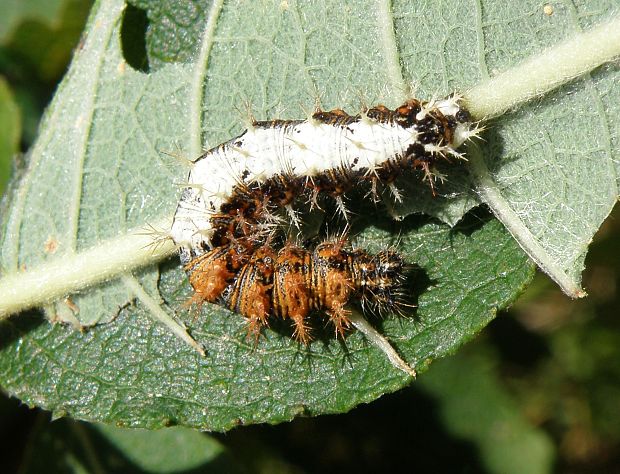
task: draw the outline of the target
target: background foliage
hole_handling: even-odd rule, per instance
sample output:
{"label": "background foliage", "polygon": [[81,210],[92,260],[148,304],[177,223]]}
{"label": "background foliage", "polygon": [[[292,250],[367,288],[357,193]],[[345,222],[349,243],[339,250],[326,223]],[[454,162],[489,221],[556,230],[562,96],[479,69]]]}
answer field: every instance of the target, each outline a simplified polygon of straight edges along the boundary
{"label": "background foliage", "polygon": [[[591,297],[580,302],[570,302],[546,279],[540,276],[511,310],[491,323],[484,334],[453,357],[440,361],[412,387],[346,414],[296,420],[285,425],[237,428],[225,436],[206,436],[182,428],[157,432],[128,431],[65,419],[49,424],[49,414],[24,409],[14,400],[2,400],[0,416],[5,448],[19,455],[2,457],[9,473],[18,465],[26,472],[39,472],[41,467],[55,466],[58,472],[85,471],[188,472],[204,467],[223,472],[371,471],[375,468],[433,467],[439,470],[461,470],[495,472],[548,472],[553,464],[563,471],[613,470],[620,464],[620,409],[617,402],[620,394],[620,356],[617,283],[619,226],[613,216],[601,231],[588,257],[584,283]],[[76,42],[89,5],[85,2],[45,2],[51,10],[43,16],[40,5],[33,9],[41,18],[26,11],[0,33],[0,71],[4,84],[0,83],[0,141],[8,143],[1,160],[5,165],[16,148],[26,149],[33,139],[38,120]],[[62,36],[60,32],[68,32],[52,57],[41,55],[47,45]],[[36,38],[23,38],[19,33],[30,21],[38,25]],[[175,52],[162,46],[150,66],[168,60]]]}

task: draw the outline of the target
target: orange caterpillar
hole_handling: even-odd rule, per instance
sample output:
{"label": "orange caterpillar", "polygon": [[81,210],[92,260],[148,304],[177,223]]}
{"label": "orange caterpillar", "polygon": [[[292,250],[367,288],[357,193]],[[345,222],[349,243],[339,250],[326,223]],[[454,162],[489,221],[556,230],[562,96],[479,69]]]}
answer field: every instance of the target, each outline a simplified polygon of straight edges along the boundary
{"label": "orange caterpillar", "polygon": [[402,304],[403,260],[397,253],[388,250],[372,255],[360,249],[354,250],[346,248],[347,243],[345,239],[320,243],[313,252],[289,243],[277,252],[270,245],[264,245],[254,251],[251,255],[242,257],[232,246],[217,248],[190,262],[185,268],[195,292],[192,301],[199,304],[203,302],[219,302],[228,308],[246,317],[248,321],[248,333],[258,337],[262,328],[268,325],[268,318],[272,316],[292,320],[294,327],[294,338],[303,343],[310,343],[311,337],[307,317],[314,311],[323,311],[334,326],[337,336],[343,336],[345,331],[350,327],[349,312],[345,307],[353,299],[360,300],[363,307],[370,307],[380,312],[384,310],[399,311]]}

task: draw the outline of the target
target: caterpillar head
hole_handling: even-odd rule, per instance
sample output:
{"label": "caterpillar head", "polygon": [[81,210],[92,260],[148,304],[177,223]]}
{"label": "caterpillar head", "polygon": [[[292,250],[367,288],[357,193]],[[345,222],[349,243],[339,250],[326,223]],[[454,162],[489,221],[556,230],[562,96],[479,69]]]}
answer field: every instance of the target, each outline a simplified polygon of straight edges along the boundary
{"label": "caterpillar head", "polygon": [[446,99],[436,102],[435,107],[445,117],[450,129],[450,138],[449,140],[450,146],[453,150],[459,147],[469,139],[477,135],[479,129],[472,122],[472,118],[468,110],[461,105],[462,97],[457,94]]}
{"label": "caterpillar head", "polygon": [[358,287],[361,293],[362,305],[364,309],[368,307],[379,314],[386,312],[396,312],[400,313],[404,295],[403,288],[405,277],[406,264],[402,258],[397,252],[388,249],[382,251],[375,255],[363,254],[354,260],[354,270]]}

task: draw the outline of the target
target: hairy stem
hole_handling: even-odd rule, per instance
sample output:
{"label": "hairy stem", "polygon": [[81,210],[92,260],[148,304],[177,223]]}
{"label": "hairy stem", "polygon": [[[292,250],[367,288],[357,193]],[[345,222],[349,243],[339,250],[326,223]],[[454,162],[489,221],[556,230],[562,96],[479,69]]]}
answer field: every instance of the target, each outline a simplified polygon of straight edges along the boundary
{"label": "hairy stem", "polygon": [[573,37],[532,57],[520,64],[474,87],[465,93],[464,100],[465,106],[476,119],[481,120],[493,117],[545,93],[586,73],[620,55],[620,15],[606,22]]}
{"label": "hairy stem", "polygon": [[371,343],[385,354],[392,366],[402,371],[412,378],[416,378],[416,373],[415,368],[409,365],[404,361],[385,337],[380,333],[356,310],[351,311],[350,319],[355,328],[362,332]]}
{"label": "hairy stem", "polygon": [[[153,230],[144,229],[137,230],[102,243],[88,250],[72,255],[66,255],[23,272],[13,273],[0,279],[0,319],[17,312],[30,308],[39,306],[103,281],[109,280],[136,269],[152,264],[169,257],[175,253],[175,246],[171,240],[164,238],[158,241]],[[154,225],[154,228],[168,229],[171,222],[167,219]]]}

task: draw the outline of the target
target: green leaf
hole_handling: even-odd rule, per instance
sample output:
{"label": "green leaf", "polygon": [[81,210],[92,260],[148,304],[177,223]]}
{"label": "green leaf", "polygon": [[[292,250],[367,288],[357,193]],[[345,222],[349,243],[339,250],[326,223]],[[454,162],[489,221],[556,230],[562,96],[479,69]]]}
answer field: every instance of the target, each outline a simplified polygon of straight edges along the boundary
{"label": "green leaf", "polygon": [[[500,67],[535,51],[526,30],[547,43],[562,39],[554,18],[544,17],[539,2],[520,2],[517,8],[489,1],[481,11],[470,10],[470,4],[393,2],[391,12],[387,2],[268,2],[204,2],[200,16],[188,13],[185,31],[200,32],[184,54],[195,54],[195,64],[158,62],[149,75],[132,69],[123,58],[120,37],[124,4],[119,0],[96,3],[85,40],[49,109],[38,141],[29,154],[29,167],[12,193],[2,241],[2,270],[9,275],[49,260],[66,259],[136,227],[172,216],[186,170],[159,152],[174,151],[178,143],[188,156],[197,156],[201,146],[213,146],[243,130],[239,109],[248,101],[257,119],[303,117],[319,93],[324,108],[339,107],[356,111],[361,94],[367,102],[396,106],[404,95],[405,83],[414,82],[421,98],[467,89],[484,77],[486,64]],[[153,264],[135,275],[151,302],[161,300],[190,324],[192,335],[208,349],[203,359],[154,321],[144,298],[135,302],[125,278],[98,285],[47,308],[48,315],[86,325],[113,321],[82,334],[23,314],[3,324],[0,336],[0,381],[6,389],[23,400],[63,415],[135,427],[158,427],[176,424],[221,431],[240,423],[279,422],[301,414],[341,412],[403,386],[408,380],[358,333],[351,334],[343,345],[317,325],[318,340],[307,349],[290,340],[290,329],[275,322],[256,347],[246,342],[243,318],[211,305],[193,319],[183,308],[190,290],[176,258],[157,266]],[[367,208],[351,204],[354,212],[368,217],[355,223],[361,241],[372,250],[392,244],[419,270],[412,272],[411,292],[419,305],[410,319],[393,317],[374,322],[405,358],[421,369],[465,343],[517,296],[531,278],[532,266],[503,226],[483,213],[469,214],[452,228],[429,217],[410,216],[398,224],[390,221],[383,205]],[[473,205],[472,183],[457,163],[447,167],[450,196],[433,199],[425,186],[426,200],[412,199],[401,216],[418,210],[454,224]],[[516,148],[500,147],[503,123],[495,125],[484,149],[512,159],[499,161],[494,173],[521,161],[520,147],[539,137],[541,124],[516,120],[523,142]],[[179,32],[149,7],[151,22],[148,59],[156,58],[154,38]],[[572,114],[571,95],[553,115],[553,127],[562,127]],[[485,32],[503,41],[487,45]],[[545,181],[550,193],[562,187]],[[567,206],[579,209],[566,192]],[[524,108],[534,115],[540,103]],[[585,221],[593,214],[584,205]],[[567,237],[569,252],[575,243]],[[189,57],[175,54],[164,59]]]}
{"label": "green leaf", "polygon": [[94,426],[110,444],[123,453],[124,457],[144,472],[155,473],[166,473],[181,472],[193,469],[207,469],[211,472],[240,472],[240,468],[226,453],[224,448],[218,441],[207,435],[187,428],[173,427],[156,431],[125,429],[98,424]]}
{"label": "green leaf", "polygon": [[19,148],[20,129],[21,129],[20,113],[9,87],[4,78],[0,75],[0,196],[3,194],[5,186],[8,181],[12,167],[11,164],[13,159]]}
{"label": "green leaf", "polygon": [[[307,349],[293,342],[286,327],[273,326],[279,331],[268,331],[257,347],[245,340],[245,326],[241,317],[214,306],[192,324],[192,334],[208,348],[207,358],[201,357],[151,320],[139,303],[124,309],[116,321],[82,334],[61,325],[49,325],[35,318],[23,316],[5,324],[0,344],[3,348],[0,369],[3,386],[21,399],[55,411],[57,416],[69,414],[77,418],[150,428],[179,424],[222,431],[238,424],[285,421],[299,414],[313,415],[345,411],[358,404],[401,387],[408,379],[388,363],[383,354],[367,343],[359,333],[351,334],[344,345],[335,341],[330,330]],[[432,360],[451,352],[477,332],[493,318],[497,307],[505,305],[531,277],[531,266],[498,221],[472,217],[469,222],[453,230],[425,219],[408,219],[401,235],[402,248],[408,261],[415,261],[424,269],[413,283],[419,306],[414,319],[389,318],[378,325],[407,361],[418,361],[418,368],[430,364]],[[170,262],[161,275],[160,290],[171,304],[185,301],[189,295],[187,284],[176,262]],[[373,241],[371,247],[382,246],[391,240],[391,232],[369,227],[364,236]],[[390,227],[389,221],[383,221],[381,226]]]}
{"label": "green leaf", "polygon": [[69,420],[64,420],[53,423],[46,423],[42,415],[30,434],[29,446],[19,472],[30,473],[50,472],[59,473],[93,473],[110,472],[162,474],[169,473],[192,472],[235,473],[244,472],[238,463],[219,442],[209,436],[190,429],[177,427],[154,431],[124,429],[98,424],[90,425]]}
{"label": "green leaf", "polygon": [[554,448],[551,440],[543,431],[532,426],[521,413],[517,404],[502,387],[495,375],[493,365],[488,362],[493,359],[489,353],[482,352],[477,354],[465,353],[438,362],[420,384],[422,391],[429,393],[438,402],[440,416],[449,432],[455,436],[472,442],[478,447],[480,458],[489,473],[517,474],[523,472],[544,474],[550,472],[554,461]]}
{"label": "green leaf", "polygon": [[[552,17],[538,18],[528,26],[530,41],[524,41],[523,29],[514,30],[512,41],[510,35],[494,35],[485,40],[490,49],[481,72],[486,82],[470,91],[472,104],[477,114],[505,112],[511,106],[495,109],[479,104],[485,101],[480,92],[489,94],[489,105],[508,91],[514,94],[513,105],[544,92],[552,91],[540,100],[507,112],[489,125],[486,145],[478,152],[470,152],[471,167],[479,194],[537,264],[556,281],[565,293],[573,298],[586,296],[580,285],[585,255],[593,236],[614,206],[619,194],[617,183],[620,125],[618,117],[620,67],[612,62],[620,53],[620,21],[615,2],[589,3],[586,8],[563,5],[556,6]],[[558,44],[537,55],[539,50],[549,46],[550,36]],[[510,16],[516,4],[506,8]],[[520,61],[524,64],[510,68]]]}
{"label": "green leaf", "polygon": [[154,2],[149,0],[129,0],[128,4],[134,6],[146,16],[149,26],[144,37],[148,61],[152,69],[156,70],[171,62],[187,62],[191,61],[200,42],[207,21],[208,9],[212,2],[207,1],[199,2],[168,0]]}
{"label": "green leaf", "polygon": [[3,14],[0,20],[0,64],[8,60],[9,64],[7,68],[14,80],[18,78],[32,88],[37,82],[32,76],[45,81],[56,81],[62,74],[77,42],[86,17],[92,3],[88,0],[4,0],[3,5]]}
{"label": "green leaf", "polygon": [[[2,268],[9,273],[24,265],[31,266],[78,252],[145,222],[149,222],[173,209],[177,193],[175,182],[182,180],[183,170],[175,168],[175,163],[165,159],[158,151],[174,149],[174,142],[187,140],[184,121],[180,120],[187,95],[186,85],[178,79],[187,76],[187,66],[172,66],[163,71],[147,76],[128,68],[119,51],[117,37],[122,5],[107,2],[99,6],[102,23],[96,24],[62,84],[44,120],[39,139],[29,154],[29,167],[13,197],[13,212],[6,217],[8,234],[20,235],[19,240],[9,237],[4,241],[2,249]],[[120,282],[111,282],[101,286],[99,290],[75,297],[73,301],[61,302],[47,309],[49,319],[72,321],[77,317],[83,326],[112,320],[120,308],[130,302],[132,293]],[[150,294],[156,294],[157,268],[141,272],[141,281]],[[179,119],[173,122],[163,121],[171,114],[170,107],[176,108]]]}
{"label": "green leaf", "polygon": [[3,14],[0,20],[0,43],[3,43],[23,21],[36,19],[46,23],[51,22],[58,17],[61,11],[64,0],[42,0],[25,2],[21,0],[5,0],[3,3]]}

